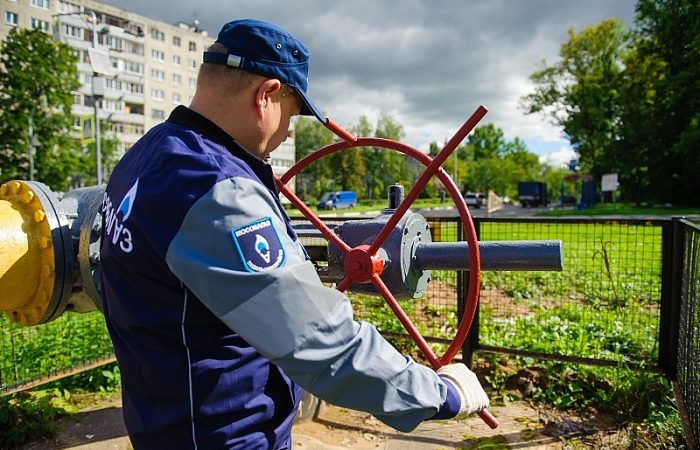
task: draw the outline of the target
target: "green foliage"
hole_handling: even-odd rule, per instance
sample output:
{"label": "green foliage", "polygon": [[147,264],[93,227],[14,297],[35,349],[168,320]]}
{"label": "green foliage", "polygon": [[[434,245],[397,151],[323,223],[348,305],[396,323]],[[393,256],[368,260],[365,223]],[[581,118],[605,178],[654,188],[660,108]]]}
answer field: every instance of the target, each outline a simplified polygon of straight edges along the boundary
{"label": "green foliage", "polygon": [[[388,186],[398,182],[407,187],[414,183],[416,170],[408,162],[409,158],[397,152],[378,147],[341,150],[318,160],[313,163],[298,176],[296,191],[304,199],[319,198],[324,192],[332,190],[354,190],[361,199],[385,199]],[[295,144],[297,152],[297,160],[334,142],[333,137],[318,121],[298,117],[295,126]],[[376,137],[397,140],[404,139],[403,127],[390,116],[381,116],[375,129],[371,126],[366,117],[360,117],[358,124],[350,130],[356,135],[366,137]]]}
{"label": "green foliage", "polygon": [[[466,142],[455,150],[455,157],[451,157],[444,165],[445,170],[451,174],[462,191],[477,191],[485,193],[492,190],[501,196],[517,197],[517,182],[525,180],[547,178],[551,189],[557,190],[566,171],[555,171],[540,163],[537,155],[528,151],[523,141],[518,138],[509,141],[504,136],[504,131],[490,123],[475,129]],[[362,200],[385,199],[389,184],[398,183],[409,189],[425,169],[422,164],[398,152],[382,147],[370,147],[342,150],[315,161],[297,177],[296,193],[307,201],[319,198],[325,191],[347,189],[356,191]],[[333,136],[317,121],[300,117],[296,121],[295,131],[296,135],[297,160],[332,143]],[[354,135],[365,137],[374,137],[400,141],[405,137],[403,127],[390,116],[381,116],[374,128],[365,116],[361,116],[357,125],[349,129]],[[419,198],[436,198],[443,187],[436,177],[419,194]],[[430,143],[430,156],[435,156],[440,149],[437,143]]]}
{"label": "green foliage", "polygon": [[59,430],[59,426],[56,420],[67,413],[75,411],[68,402],[70,396],[68,392],[43,390],[34,392],[24,392],[0,397],[0,444],[0,448],[11,448],[23,443],[30,439],[50,436]]}
{"label": "green foliage", "polygon": [[0,117],[0,182],[16,178],[29,179],[29,123],[32,122],[33,134],[37,142],[34,160],[36,179],[45,183],[55,190],[63,190],[67,188],[70,174],[83,169],[85,160],[78,150],[76,142],[68,134],[74,123],[70,112],[73,101],[72,92],[78,90],[77,59],[68,45],[53,41],[51,36],[37,29],[12,29],[0,48]]}
{"label": "green foliage", "polygon": [[600,367],[570,363],[543,361],[520,357],[511,358],[501,355],[485,353],[479,355],[480,371],[489,371],[484,378],[489,388],[489,395],[493,403],[500,404],[523,397],[564,410],[597,411],[608,415],[628,428],[632,441],[641,448],[683,448],[683,432],[670,383],[660,374],[654,373],[646,367],[629,368],[623,364],[613,367]]}
{"label": "green foliage", "polygon": [[95,312],[88,314],[66,314],[54,321],[30,328],[25,328],[10,322],[4,313],[0,318],[0,342],[13,342],[12,346],[0,346],[0,368],[13,367],[12,371],[6,370],[7,375],[2,381],[7,384],[12,383],[10,373],[14,375],[16,382],[23,382],[38,377],[68,369],[72,367],[109,357],[112,353],[112,346],[101,313]]}
{"label": "green foliage", "polygon": [[[486,193],[491,190],[500,196],[508,196],[512,198],[517,198],[517,182],[525,180],[540,180],[549,169],[546,165],[541,164],[537,155],[528,151],[523,141],[516,137],[513,141],[508,141],[505,137],[504,131],[492,124],[486,124],[476,128],[463,145],[459,146],[456,150],[458,161],[449,161],[445,163],[445,169],[452,174],[456,171],[463,192],[471,191]],[[439,149],[435,142],[431,146],[431,155],[436,154]],[[554,181],[558,185],[561,181],[562,175]]]}
{"label": "green foliage", "polygon": [[579,33],[569,30],[568,41],[561,45],[559,61],[551,66],[545,66],[530,77],[535,85],[535,92],[523,98],[525,108],[528,113],[544,113],[557,125],[561,126],[579,155],[583,170],[598,178],[611,169],[605,163],[615,135],[616,102],[619,95],[620,75],[623,69],[622,60],[628,45],[628,35],[620,21],[611,19],[594,26],[585,28]]}
{"label": "green foliage", "polygon": [[626,30],[618,20],[607,20],[577,32],[570,30],[568,40],[562,44],[558,61],[550,65],[543,63],[543,67],[531,75],[536,89],[522,99],[526,112],[542,114],[562,127],[579,155],[583,171],[594,176],[597,181],[603,173],[615,172],[619,174],[623,198],[636,203],[648,202],[698,205],[700,160],[696,156],[700,138],[700,98],[697,94],[697,81],[700,77],[700,4],[693,0],[639,0],[637,7],[637,22],[635,30]]}
{"label": "green foliage", "polygon": [[45,385],[45,389],[54,389],[66,392],[92,392],[109,393],[118,392],[121,387],[121,375],[117,363],[115,362],[106,365],[72,375],[72,376],[54,381]]}
{"label": "green foliage", "polygon": [[639,0],[637,8],[637,44],[638,54],[635,69],[637,93],[646,86],[647,94],[643,97],[642,109],[639,122],[632,125],[646,127],[652,135],[648,144],[645,148],[649,169],[653,178],[648,187],[649,197],[657,200],[689,205],[699,205],[697,193],[700,188],[700,180],[697,176],[700,166],[697,156],[697,150],[700,143],[700,99],[697,82],[700,77],[700,4],[694,0]]}
{"label": "green foliage", "polygon": [[[326,190],[336,190],[332,177],[333,173],[327,157],[313,163],[296,177],[296,192],[302,200],[309,200],[310,197],[319,198]],[[317,150],[332,143],[332,136],[319,121],[299,116],[295,120],[295,138],[296,160],[298,161]]]}

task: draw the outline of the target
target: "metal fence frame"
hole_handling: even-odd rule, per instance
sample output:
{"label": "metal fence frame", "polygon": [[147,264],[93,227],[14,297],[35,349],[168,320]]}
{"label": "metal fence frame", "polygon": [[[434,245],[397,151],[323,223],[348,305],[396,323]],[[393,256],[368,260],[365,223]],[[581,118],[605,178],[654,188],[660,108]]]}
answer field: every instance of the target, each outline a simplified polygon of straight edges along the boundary
{"label": "metal fence frame", "polygon": [[[700,306],[697,296],[700,291],[700,226],[682,218],[572,218],[474,218],[478,236],[484,223],[493,222],[564,223],[639,225],[660,227],[662,248],[660,306],[659,310],[658,357],[655,365],[650,369],[662,372],[672,383],[689,448],[696,448],[700,437]],[[489,351],[547,359],[601,365],[615,365],[616,361],[611,361],[514,349],[489,347],[479,342],[479,309],[463,349],[462,360],[470,364],[474,351]],[[111,357],[100,356],[97,360],[88,361],[28,380],[16,380],[15,385],[0,385],[0,395],[31,388],[59,378],[114,361]],[[457,308],[459,318],[465,305],[464,292],[468,282],[467,272],[460,272],[456,282],[458,291]],[[463,231],[458,218],[437,219],[431,217],[429,221],[456,222],[458,240],[463,240]],[[337,223],[347,219],[335,217],[326,219]]]}
{"label": "metal fence frame", "polygon": [[700,440],[700,301],[697,297],[700,293],[700,226],[684,219],[673,219],[673,237],[674,261],[672,275],[671,298],[672,312],[676,320],[669,329],[669,338],[675,343],[673,352],[669,359],[666,374],[671,380],[687,442],[690,449],[696,449]]}

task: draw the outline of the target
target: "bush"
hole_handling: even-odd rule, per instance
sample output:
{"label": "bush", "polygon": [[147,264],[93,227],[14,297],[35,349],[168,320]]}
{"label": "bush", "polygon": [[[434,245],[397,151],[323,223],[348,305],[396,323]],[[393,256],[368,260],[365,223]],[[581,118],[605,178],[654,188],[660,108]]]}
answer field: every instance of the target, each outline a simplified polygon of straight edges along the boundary
{"label": "bush", "polygon": [[68,402],[70,395],[67,391],[63,392],[56,390],[43,390],[34,392],[23,392],[5,396],[0,396],[0,442],[0,448],[11,448],[34,438],[52,436],[59,428],[57,419],[74,410]]}

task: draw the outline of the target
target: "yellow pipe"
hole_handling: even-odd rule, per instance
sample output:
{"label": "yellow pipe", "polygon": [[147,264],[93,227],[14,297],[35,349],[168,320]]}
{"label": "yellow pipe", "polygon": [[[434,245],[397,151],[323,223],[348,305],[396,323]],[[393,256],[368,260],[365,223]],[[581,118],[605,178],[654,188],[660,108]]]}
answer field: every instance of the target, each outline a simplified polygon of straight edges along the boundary
{"label": "yellow pipe", "polygon": [[50,227],[43,206],[30,186],[20,181],[11,181],[0,186],[0,310],[8,313],[12,321],[26,325],[34,325],[40,322],[47,311],[52,294],[55,280],[55,259]]}

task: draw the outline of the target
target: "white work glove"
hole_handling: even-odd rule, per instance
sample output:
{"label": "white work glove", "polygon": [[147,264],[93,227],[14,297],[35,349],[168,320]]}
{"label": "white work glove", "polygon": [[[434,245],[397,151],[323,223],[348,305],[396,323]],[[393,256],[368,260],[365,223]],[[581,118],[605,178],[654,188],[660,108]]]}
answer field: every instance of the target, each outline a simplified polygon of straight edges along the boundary
{"label": "white work glove", "polygon": [[438,376],[445,381],[451,383],[456,389],[459,394],[461,401],[460,410],[455,418],[463,418],[471,414],[476,413],[488,408],[489,404],[489,400],[476,375],[463,364],[459,363],[442,366],[437,371]]}

